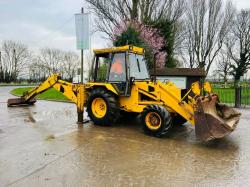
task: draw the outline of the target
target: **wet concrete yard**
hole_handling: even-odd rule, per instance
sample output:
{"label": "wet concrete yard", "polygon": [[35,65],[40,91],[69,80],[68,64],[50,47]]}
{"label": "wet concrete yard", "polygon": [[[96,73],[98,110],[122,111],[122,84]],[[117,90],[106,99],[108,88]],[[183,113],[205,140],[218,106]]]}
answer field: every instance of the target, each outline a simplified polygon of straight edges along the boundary
{"label": "wet concrete yard", "polygon": [[112,127],[105,127],[95,126],[90,123],[80,126],[76,125],[76,109],[75,104],[44,101],[38,101],[33,107],[6,108],[6,100],[11,96],[7,93],[14,87],[0,87],[0,186],[82,186],[250,186],[250,110],[242,109],[242,117],[238,128],[226,138],[208,143],[202,143],[196,140],[193,127],[187,123],[182,127],[175,128],[165,137],[160,139],[144,135],[137,120],[124,122]]}

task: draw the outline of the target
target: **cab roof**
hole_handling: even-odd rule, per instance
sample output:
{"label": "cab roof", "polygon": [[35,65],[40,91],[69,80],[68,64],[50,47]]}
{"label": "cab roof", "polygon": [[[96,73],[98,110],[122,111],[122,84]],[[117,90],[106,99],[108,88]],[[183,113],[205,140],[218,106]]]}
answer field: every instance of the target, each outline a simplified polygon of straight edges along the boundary
{"label": "cab roof", "polygon": [[93,50],[95,54],[104,54],[111,53],[126,52],[126,51],[138,54],[144,54],[144,49],[139,47],[128,45],[125,46],[115,47],[110,48],[96,49]]}

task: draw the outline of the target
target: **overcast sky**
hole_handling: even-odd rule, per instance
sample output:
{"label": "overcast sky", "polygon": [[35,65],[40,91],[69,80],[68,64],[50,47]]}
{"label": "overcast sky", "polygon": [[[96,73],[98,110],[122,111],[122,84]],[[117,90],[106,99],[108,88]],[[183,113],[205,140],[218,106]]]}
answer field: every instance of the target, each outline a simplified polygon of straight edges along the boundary
{"label": "overcast sky", "polygon": [[[28,45],[32,49],[36,50],[42,47],[53,47],[68,50],[76,50],[75,43],[75,23],[74,14],[79,13],[82,6],[86,6],[82,0],[0,0],[0,42],[4,40],[15,40],[20,41]],[[101,42],[99,34],[95,34],[92,38],[92,47],[102,47],[105,41]]]}
{"label": "overcast sky", "polygon": [[[79,12],[81,6],[87,7],[82,0],[0,0],[0,42],[4,40],[15,40],[20,41],[28,45],[31,49],[36,50],[42,47],[53,47],[68,50],[75,50],[75,29],[74,14]],[[100,38],[100,34],[95,34],[92,38],[92,47],[96,48],[100,47],[104,47],[106,45],[106,41]],[[233,0],[238,9],[243,8],[250,8],[250,0]]]}

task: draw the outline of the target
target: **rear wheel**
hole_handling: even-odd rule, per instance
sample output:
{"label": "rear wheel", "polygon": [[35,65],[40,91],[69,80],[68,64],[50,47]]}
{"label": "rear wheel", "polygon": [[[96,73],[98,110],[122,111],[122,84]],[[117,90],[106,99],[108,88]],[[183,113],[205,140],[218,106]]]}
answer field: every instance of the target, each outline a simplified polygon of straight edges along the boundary
{"label": "rear wheel", "polygon": [[145,108],[144,109],[141,115],[141,120],[143,125],[143,129],[146,134],[158,137],[162,137],[163,135],[167,133],[167,132],[171,126],[171,117],[168,111],[163,106],[159,105],[150,105]]}
{"label": "rear wheel", "polygon": [[96,125],[110,125],[116,122],[119,117],[119,105],[118,101],[113,94],[108,91],[107,90],[98,88],[93,90],[87,102],[87,111],[90,118]]}

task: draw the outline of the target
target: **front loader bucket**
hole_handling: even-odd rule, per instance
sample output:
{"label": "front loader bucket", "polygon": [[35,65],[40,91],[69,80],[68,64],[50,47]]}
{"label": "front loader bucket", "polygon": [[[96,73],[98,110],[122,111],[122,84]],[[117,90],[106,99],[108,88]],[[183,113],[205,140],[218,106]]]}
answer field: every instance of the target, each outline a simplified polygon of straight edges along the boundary
{"label": "front loader bucket", "polygon": [[240,118],[240,113],[234,109],[222,104],[218,104],[218,96],[215,94],[204,97],[199,97],[197,100],[197,107],[195,110],[194,116],[195,122],[195,131],[197,138],[203,141],[208,141],[214,139],[222,138],[230,133],[235,129]]}
{"label": "front loader bucket", "polygon": [[9,106],[13,106],[28,105],[33,105],[36,101],[36,99],[35,98],[29,99],[31,100],[25,101],[25,99],[21,97],[19,98],[14,98],[8,99],[7,104]]}

